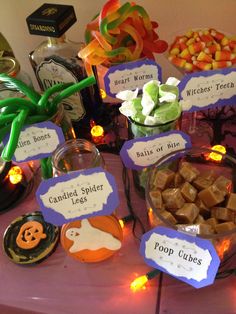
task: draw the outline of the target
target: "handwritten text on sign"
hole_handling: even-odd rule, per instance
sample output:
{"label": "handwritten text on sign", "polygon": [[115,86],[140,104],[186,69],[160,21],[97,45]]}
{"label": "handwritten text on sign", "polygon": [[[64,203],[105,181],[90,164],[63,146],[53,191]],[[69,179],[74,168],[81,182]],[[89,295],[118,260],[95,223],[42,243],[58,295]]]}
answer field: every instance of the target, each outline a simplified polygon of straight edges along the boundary
{"label": "handwritten text on sign", "polygon": [[104,215],[111,214],[118,205],[118,194],[114,178],[112,175],[98,167],[96,168],[80,171],[72,172],[59,177],[52,178],[42,182],[36,192],[37,200],[41,208],[45,220],[56,225],[61,225],[67,222],[99,215]]}
{"label": "handwritten text on sign", "polygon": [[[38,159],[44,158],[50,156],[57,146],[65,141],[63,133],[61,128],[57,126],[53,123],[49,121],[40,123],[31,126],[25,127],[21,132],[18,142],[18,144],[13,157],[13,160],[19,162]],[[9,136],[4,139],[4,144],[8,142]]]}
{"label": "handwritten text on sign", "polygon": [[155,63],[154,61],[145,59],[147,60],[143,60],[121,64],[116,66],[112,66],[108,71],[104,77],[105,87],[107,94],[114,97],[118,92],[126,90],[134,90],[137,88],[142,89],[143,85],[151,80],[157,80],[161,81],[161,70],[160,66]]}
{"label": "handwritten text on sign", "polygon": [[210,241],[188,235],[169,228],[161,227],[157,227],[144,235],[142,238],[140,250],[142,255],[143,255],[147,264],[160,270],[172,275],[189,284],[197,288],[203,287],[212,284],[218,269],[220,262],[219,258],[213,246]]}
{"label": "handwritten text on sign", "polygon": [[180,91],[180,95],[182,106],[183,111],[187,111],[191,112],[200,110],[215,106],[232,105],[236,103],[236,69],[222,69],[222,70],[199,72],[191,74],[184,76],[184,77],[178,86]]}
{"label": "handwritten text on sign", "polygon": [[162,157],[174,151],[182,149],[191,147],[191,143],[190,139],[188,135],[180,131],[172,131],[148,137],[140,138],[128,141],[125,142],[120,152],[120,155],[123,161],[127,168],[138,170],[152,165],[158,161]]}

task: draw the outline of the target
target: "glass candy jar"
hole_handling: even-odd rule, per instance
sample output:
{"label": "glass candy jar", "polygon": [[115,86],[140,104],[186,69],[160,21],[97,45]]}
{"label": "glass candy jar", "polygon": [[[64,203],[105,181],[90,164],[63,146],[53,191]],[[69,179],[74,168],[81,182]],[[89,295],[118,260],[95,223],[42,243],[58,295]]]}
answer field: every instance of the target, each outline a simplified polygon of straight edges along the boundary
{"label": "glass candy jar", "polygon": [[150,168],[146,188],[146,200],[148,211],[148,215],[151,228],[158,226],[164,226],[205,239],[210,240],[214,246],[222,262],[228,260],[236,250],[236,180],[236,160],[229,155],[218,152],[202,147],[200,148],[194,147],[194,148],[179,150],[171,153],[159,159],[154,166]]}
{"label": "glass candy jar", "polygon": [[[147,125],[135,121],[131,118],[129,118],[128,123],[128,133],[129,139],[133,139],[143,137],[158,135],[165,132],[178,129],[179,119],[174,120],[163,124]],[[143,169],[138,171],[136,170],[132,170],[133,179],[135,188],[139,195],[143,198],[145,198],[145,189],[149,168],[145,168]]]}
{"label": "glass candy jar", "polygon": [[[122,228],[115,214],[102,216],[95,216],[80,220],[77,220],[63,225],[61,231],[61,244],[63,248],[69,256],[81,262],[85,262],[89,263],[102,261],[112,256],[116,251],[120,249],[123,236]],[[97,167],[104,167],[105,163],[103,158],[95,145],[84,139],[68,140],[57,148],[52,157],[54,176],[60,176],[66,173]]]}

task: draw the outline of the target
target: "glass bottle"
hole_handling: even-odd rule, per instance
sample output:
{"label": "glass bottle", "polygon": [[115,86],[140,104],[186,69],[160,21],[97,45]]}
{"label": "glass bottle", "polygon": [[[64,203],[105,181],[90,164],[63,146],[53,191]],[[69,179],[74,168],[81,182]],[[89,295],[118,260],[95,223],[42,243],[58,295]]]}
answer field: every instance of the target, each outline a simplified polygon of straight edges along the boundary
{"label": "glass bottle", "polygon": [[[47,39],[42,42],[37,48],[29,54],[29,58],[39,84],[40,88],[44,91],[55,84],[60,83],[67,83],[69,82],[76,83],[87,77],[83,62],[78,57],[78,52],[81,48],[83,44],[70,41],[66,38],[65,32],[76,22],[76,18],[73,6],[68,5],[48,4],[44,4],[26,19],[30,33],[37,35],[47,36]],[[72,121],[76,136],[82,138],[90,138],[90,120],[95,119],[101,114],[102,103],[97,85],[93,85],[92,87],[86,88],[64,100],[63,103],[68,115]]]}

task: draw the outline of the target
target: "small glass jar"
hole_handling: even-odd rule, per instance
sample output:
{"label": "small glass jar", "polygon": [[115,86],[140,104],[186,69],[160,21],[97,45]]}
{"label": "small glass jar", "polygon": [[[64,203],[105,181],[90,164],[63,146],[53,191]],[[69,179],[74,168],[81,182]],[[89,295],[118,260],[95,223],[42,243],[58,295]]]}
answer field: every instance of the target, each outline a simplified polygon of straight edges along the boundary
{"label": "small glass jar", "polygon": [[104,160],[96,146],[90,142],[84,139],[73,139],[65,142],[58,147],[54,152],[52,156],[53,172],[55,177],[60,175],[74,171],[82,170],[97,167],[104,167],[105,165]]}
{"label": "small glass jar", "polygon": [[[129,139],[132,139],[144,137],[156,135],[173,130],[174,130],[178,129],[179,121],[178,119],[168,122],[164,124],[149,125],[145,125],[135,121],[131,118],[129,118],[128,123],[128,135]],[[143,169],[139,171],[135,170],[132,170],[134,185],[137,192],[142,198],[145,198],[145,189],[149,168],[143,168]]]}
{"label": "small glass jar", "polygon": [[[0,73],[4,73],[19,80],[20,80],[30,87],[33,87],[31,79],[29,75],[25,72],[21,70],[18,60],[13,57],[0,57]],[[0,100],[2,99],[14,97],[25,97],[25,95],[18,90],[13,86],[9,84],[4,84],[0,82]]]}
{"label": "small glass jar", "polygon": [[[71,257],[78,261],[88,263],[99,262],[111,257],[121,246],[123,235],[122,229],[114,211],[111,215],[101,216],[95,216],[80,220],[80,219],[64,224],[61,229],[61,244],[66,253]],[[104,167],[105,165],[104,160],[96,146],[90,142],[84,139],[76,139],[67,141],[58,147],[54,152],[52,156],[53,172],[53,177],[61,176],[67,173],[97,167]],[[89,248],[91,247],[89,242],[86,243],[86,249],[80,249],[73,251],[71,249],[74,240],[68,236],[68,232],[75,229],[80,230],[82,227],[85,231],[88,228],[93,228],[97,229],[98,236],[92,239],[97,242],[98,248]],[[103,236],[100,237],[99,231],[105,233],[109,234],[110,239],[114,238],[113,242],[119,240],[119,245],[113,249],[108,249],[106,245],[100,247]],[[83,237],[81,233],[81,240]]]}

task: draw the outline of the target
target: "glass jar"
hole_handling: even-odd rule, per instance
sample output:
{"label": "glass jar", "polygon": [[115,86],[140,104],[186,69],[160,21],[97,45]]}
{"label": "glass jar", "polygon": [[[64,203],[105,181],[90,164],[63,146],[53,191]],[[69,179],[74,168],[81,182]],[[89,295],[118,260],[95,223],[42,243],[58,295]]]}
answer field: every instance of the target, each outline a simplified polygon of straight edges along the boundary
{"label": "glass jar", "polygon": [[73,139],[65,142],[58,147],[54,152],[52,156],[52,160],[54,176],[60,176],[60,175],[74,171],[82,170],[97,167],[104,167],[105,165],[104,160],[96,146],[90,142],[84,139]]}
{"label": "glass jar", "polygon": [[[154,166],[150,167],[146,187],[146,200],[148,212],[148,216],[151,228],[158,226],[164,226],[184,232],[201,238],[210,240],[214,246],[222,262],[228,260],[236,250],[236,210],[231,209],[227,209],[227,204],[230,193],[235,193],[236,187],[236,159],[227,154],[223,154],[203,147],[194,147],[189,149],[184,149],[173,152],[159,159]],[[196,205],[199,211],[188,221],[183,222],[183,218],[177,210],[179,209],[170,208],[170,203],[167,204],[167,194],[163,196],[163,191],[167,189],[174,190],[177,196],[177,190],[181,191],[180,200],[183,196],[185,202],[178,207],[183,208],[184,204],[189,203]],[[202,191],[207,190],[206,186],[217,186],[216,193],[216,198],[221,194],[220,198],[215,205],[210,204],[210,201],[206,202],[206,198],[202,197]],[[162,180],[157,176],[157,172],[164,169],[174,171],[174,177],[167,182],[160,186]],[[195,174],[191,180],[189,173],[187,180],[183,177],[179,171],[180,167],[184,167],[184,163],[188,166],[193,167]],[[192,200],[186,200],[186,195],[183,189],[185,183],[185,187],[190,185],[194,187],[191,191],[197,190],[195,196]],[[199,185],[199,177],[206,185],[205,187]],[[168,198],[174,200],[174,194]],[[188,208],[187,216],[192,209]],[[225,183],[219,186],[219,181]],[[225,223],[228,225],[227,229]]]}
{"label": "glass jar", "polygon": [[[149,125],[145,125],[135,121],[131,118],[129,118],[128,123],[128,135],[129,139],[133,139],[137,138],[144,137],[161,134],[162,133],[178,129],[179,121],[179,119],[174,120],[164,124]],[[135,188],[138,194],[143,198],[145,198],[145,189],[147,177],[149,170],[149,168],[142,168],[144,169],[138,171],[136,170],[132,170],[133,179]]]}
{"label": "glass jar", "polygon": [[[78,261],[88,263],[99,262],[109,258],[114,255],[115,252],[120,249],[123,236],[123,232],[118,219],[116,216],[115,211],[111,215],[93,216],[86,219],[80,219],[64,224],[61,229],[61,244],[65,252],[71,257]],[[104,167],[105,165],[104,160],[96,146],[90,142],[84,139],[76,139],[67,141],[58,147],[53,154],[52,159],[54,177],[75,171],[87,169],[95,167]],[[81,243],[84,243],[86,249],[71,249],[73,244],[77,241],[79,235],[81,239]],[[91,233],[92,227],[94,230],[91,235],[91,242],[84,238],[83,234]],[[104,235],[106,232],[111,242],[110,244],[104,242]],[[85,233],[79,232],[75,239],[73,231],[76,230],[80,231],[82,227]],[[115,246],[110,249],[110,245],[115,241]],[[97,233],[97,237],[93,235],[93,232]]]}
{"label": "glass jar", "polygon": [[[4,73],[19,80],[20,80],[30,87],[33,87],[31,79],[29,75],[25,72],[21,70],[18,60],[13,57],[0,57],[0,73]],[[4,84],[0,82],[0,100],[2,99],[14,97],[24,97],[26,96],[14,87],[16,86],[12,86],[9,84]]]}

